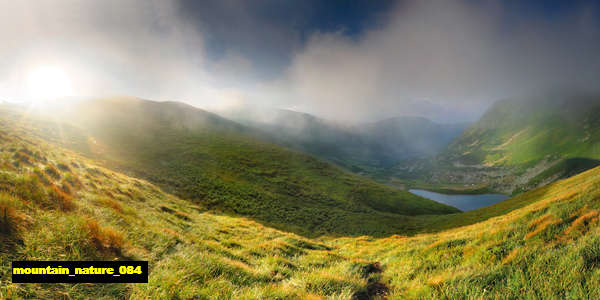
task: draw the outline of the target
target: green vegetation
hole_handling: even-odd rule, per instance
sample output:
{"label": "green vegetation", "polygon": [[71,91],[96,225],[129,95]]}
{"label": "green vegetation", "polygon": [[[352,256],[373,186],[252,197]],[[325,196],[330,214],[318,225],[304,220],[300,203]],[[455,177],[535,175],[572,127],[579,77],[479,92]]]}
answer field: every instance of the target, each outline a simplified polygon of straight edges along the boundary
{"label": "green vegetation", "polygon": [[[382,281],[391,286],[390,299],[564,299],[595,299],[600,297],[600,229],[598,225],[600,206],[600,167],[524,194],[494,206],[443,218],[433,230],[448,229],[437,233],[417,235],[413,237],[395,236],[381,239],[365,238],[341,238],[331,242],[341,255],[381,262],[383,268]],[[522,208],[508,212],[508,206],[522,205]],[[494,214],[500,215],[486,221],[474,223]],[[475,224],[465,227],[456,227],[470,223]]]}
{"label": "green vegetation", "polygon": [[[377,236],[339,237],[339,232],[332,231],[332,236],[309,238],[271,228],[248,218],[225,215],[211,208],[210,203],[188,201],[167,193],[151,183],[98,166],[96,162],[39,138],[48,136],[24,120],[15,121],[8,112],[0,121],[0,278],[7,278],[11,260],[47,260],[140,259],[150,261],[150,279],[148,284],[13,284],[5,280],[0,281],[0,297],[8,299],[90,298],[97,299],[364,299],[386,296],[390,299],[504,299],[508,298],[557,299],[595,299],[600,297],[600,229],[598,225],[600,206],[600,167],[522,194],[492,206],[464,213],[437,215],[404,216],[396,235]],[[342,219],[350,232],[364,226],[375,228],[383,224],[364,215],[363,219]]]}
{"label": "green vegetation", "polygon": [[600,157],[600,110],[600,100],[595,96],[557,94],[550,96],[540,96],[527,99],[517,99],[498,101],[474,124],[433,159],[416,160],[404,162],[390,169],[383,171],[382,175],[388,177],[387,181],[398,181],[405,182],[416,181],[425,182],[431,185],[465,185],[485,183],[489,189],[508,194],[517,194],[595,167]]}
{"label": "green vegetation", "polygon": [[439,124],[421,117],[410,117],[406,116],[387,119],[372,123],[357,124],[339,123],[323,119],[304,113],[286,110],[260,111],[259,112],[249,109],[225,114],[233,119],[268,133],[264,138],[277,144],[311,154],[345,168],[353,172],[379,179],[380,175],[387,167],[406,159],[436,154],[445,147],[467,127],[467,123],[451,124]]}
{"label": "green vegetation", "polygon": [[[208,211],[206,207],[189,202],[165,193],[152,184],[99,167],[89,160],[25,133],[34,129],[0,119],[0,240],[0,299],[49,299],[58,298],[81,299],[188,299],[193,298],[208,299],[300,299],[318,299],[325,297],[349,300],[354,294],[367,293],[371,276],[364,271],[371,262],[344,258],[322,242],[279,231],[244,218],[235,218]],[[140,259],[150,261],[150,278],[147,284],[10,284],[10,262],[14,260],[114,260]],[[26,164],[13,154],[24,152],[39,153],[29,156]],[[62,187],[68,183],[70,187],[67,191]]]}
{"label": "green vegetation", "polygon": [[596,116],[600,115],[600,103],[597,98],[566,96],[558,95],[553,97],[544,97],[528,101],[521,99],[499,101],[476,123],[451,145],[445,154],[450,159],[466,164],[482,164],[492,166],[510,166],[536,162],[549,157],[558,156],[562,158],[573,158],[578,157],[596,159],[600,158],[600,119]]}
{"label": "green vegetation", "polygon": [[600,161],[586,158],[571,158],[567,159],[563,159],[556,164],[543,171],[527,182],[525,186],[516,188],[515,194],[521,191],[526,190],[542,185],[545,183],[559,179],[567,178],[585,171],[596,167],[600,165]]}
{"label": "green vegetation", "polygon": [[[104,165],[147,180],[182,198],[226,213],[251,217],[268,225],[309,236],[328,234],[359,235],[363,234],[382,235],[410,230],[406,216],[425,214],[442,214],[458,212],[455,208],[413,195],[407,192],[379,184],[307,155],[261,141],[261,133],[207,112],[179,103],[161,103],[136,99],[111,99],[82,102],[58,114],[61,120],[68,120],[83,129],[80,133],[65,137],[64,131],[43,132],[39,135],[65,139],[64,145],[102,161]],[[52,177],[52,169],[46,168],[45,173]]]}
{"label": "green vegetation", "polygon": [[459,183],[434,184],[427,182],[423,180],[414,180],[407,179],[403,180],[395,178],[388,182],[389,185],[398,187],[399,188],[407,190],[410,189],[421,189],[439,193],[447,194],[454,195],[452,194],[467,195],[473,195],[489,193],[495,193],[497,192],[489,188],[488,184],[483,183],[477,184],[459,184]]}

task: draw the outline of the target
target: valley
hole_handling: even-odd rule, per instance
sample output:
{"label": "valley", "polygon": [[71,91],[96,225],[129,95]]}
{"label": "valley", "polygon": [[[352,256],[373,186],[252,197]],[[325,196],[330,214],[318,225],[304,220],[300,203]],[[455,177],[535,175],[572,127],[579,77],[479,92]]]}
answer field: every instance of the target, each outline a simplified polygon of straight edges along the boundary
{"label": "valley", "polygon": [[[3,216],[1,260],[24,259],[142,259],[151,262],[150,282],[146,285],[129,284],[43,285],[0,283],[0,293],[7,298],[45,298],[58,294],[73,297],[113,298],[125,294],[130,299],[207,297],[260,299],[265,298],[380,298],[401,299],[474,297],[558,297],[593,298],[599,295],[597,261],[599,245],[598,219],[600,184],[600,169],[596,168],[524,193],[493,205],[462,213],[419,197],[404,198],[399,191],[387,192],[374,182],[371,187],[403,199],[418,201],[436,213],[396,214],[376,211],[377,203],[358,208],[366,212],[352,220],[352,210],[344,211],[338,227],[316,223],[320,230],[310,234],[298,229],[297,234],[287,231],[295,226],[271,225],[255,215],[192,197],[159,178],[160,172],[150,169],[144,173],[121,157],[133,157],[114,149],[120,144],[109,140],[120,136],[113,132],[92,131],[94,127],[77,128],[12,109],[2,109],[0,121],[1,162],[0,193]],[[302,176],[312,173],[313,159],[291,152],[280,163],[292,163],[297,159],[308,165]],[[316,170],[330,169],[327,176],[338,173],[347,181],[363,180],[326,164]],[[140,179],[112,170],[110,166],[147,178]],[[262,151],[288,151],[260,143]],[[114,117],[109,120],[120,128],[127,125]],[[247,155],[229,156],[220,157],[243,161]],[[243,197],[247,206],[264,206]],[[139,143],[130,135],[118,141]],[[3,264],[0,273],[6,277],[9,264]],[[94,119],[87,116],[85,120],[103,123],[101,115]],[[94,133],[93,141],[77,134]],[[238,129],[218,118],[228,130]],[[333,201],[327,214],[335,216]],[[148,144],[136,147],[138,156]],[[270,164],[258,161],[256,167],[263,168]],[[365,228],[381,229],[365,234]],[[551,271],[546,268],[549,262],[555,266]],[[572,282],[568,291],[563,282]],[[238,146],[234,151],[250,151]]]}
{"label": "valley", "polygon": [[393,232],[417,230],[410,216],[459,212],[455,208],[416,196],[405,191],[379,184],[304,154],[261,141],[261,132],[198,109],[178,103],[163,103],[131,98],[93,100],[72,105],[67,109],[58,108],[52,112],[60,118],[70,120],[71,130],[64,130],[61,122],[53,121],[42,114],[40,120],[53,129],[45,133],[48,137],[101,162],[105,166],[145,179],[184,199],[227,213],[251,217],[266,224],[301,234],[316,236],[324,234],[381,235]]}
{"label": "valley", "polygon": [[0,0],[0,300],[54,299],[59,300],[508,300],[600,299],[600,1],[342,0],[290,0],[286,1],[194,0]]}
{"label": "valley", "polygon": [[385,119],[377,122],[359,123],[338,122],[317,117],[309,114],[287,110],[261,109],[242,108],[237,110],[223,111],[223,115],[233,120],[265,132],[265,138],[274,143],[313,155],[338,165],[353,172],[377,178],[378,174],[385,171],[389,166],[408,159],[422,158],[436,154],[462,133],[469,123],[441,124],[422,117],[415,117],[407,116]]}
{"label": "valley", "polygon": [[600,145],[597,115],[600,111],[600,106],[597,96],[559,93],[555,95],[534,96],[528,99],[516,99],[499,101],[486,112],[479,121],[474,124],[438,154],[430,158],[403,162],[390,169],[390,179],[402,182],[415,182],[415,186],[431,184],[446,184],[458,186],[478,186],[483,182],[487,183],[487,189],[513,195],[565,178],[600,165]]}

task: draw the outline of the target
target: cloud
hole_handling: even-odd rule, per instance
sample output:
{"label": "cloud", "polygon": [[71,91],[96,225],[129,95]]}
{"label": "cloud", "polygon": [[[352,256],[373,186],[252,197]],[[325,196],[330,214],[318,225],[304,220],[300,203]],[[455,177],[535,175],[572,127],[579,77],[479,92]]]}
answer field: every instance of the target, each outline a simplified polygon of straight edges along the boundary
{"label": "cloud", "polygon": [[[40,0],[36,1],[1,1],[0,36],[4,44],[0,49],[0,97],[12,100],[26,100],[28,94],[23,83],[31,70],[44,65],[59,66],[71,77],[77,96],[97,96],[130,95],[153,99],[186,101],[201,106],[215,106],[231,100],[231,93],[226,91],[220,92],[231,74],[231,64],[241,63],[241,59],[228,56],[216,62],[207,62],[204,51],[204,36],[193,24],[181,18],[179,8],[175,2],[162,1],[122,0],[88,1],[68,0],[56,1]],[[217,71],[209,73],[209,65]]]}
{"label": "cloud", "polygon": [[510,19],[501,2],[491,1],[483,4],[464,1],[410,1],[399,6],[386,27],[370,31],[357,41],[346,37],[340,33],[315,34],[294,59],[285,76],[285,80],[276,82],[284,99],[288,99],[291,106],[327,117],[341,119],[370,119],[402,115],[421,115],[427,111],[435,119],[447,121],[471,120],[477,117],[493,101],[507,97],[517,96],[559,86],[590,89],[598,88],[597,79],[600,74],[600,48],[596,7],[581,7],[574,13],[549,23],[543,20],[520,18],[518,24],[509,24]]}
{"label": "cloud", "polygon": [[[216,8],[156,0],[107,0],[103,1],[63,0],[12,1],[0,0],[0,37],[3,43],[0,49],[0,99],[19,100],[27,97],[24,80],[32,69],[44,65],[60,66],[70,76],[75,91],[81,96],[105,96],[122,94],[160,100],[176,100],[212,110],[238,104],[291,108],[338,120],[370,120],[402,115],[420,115],[443,121],[474,120],[495,100],[560,86],[581,89],[598,89],[597,80],[600,74],[600,32],[598,6],[594,4],[577,4],[574,9],[551,18],[538,14],[517,13],[503,1],[401,1],[392,12],[378,15],[377,26],[351,36],[342,28],[337,32],[316,32],[306,38],[294,26],[308,22],[302,18],[310,9],[301,5],[271,9],[279,1],[263,2],[255,7],[245,2],[228,1],[212,3]],[[207,44],[216,34],[224,47],[218,57],[207,52]],[[269,63],[270,54],[258,55],[262,49],[278,55]],[[279,76],[260,76],[281,68]],[[231,26],[246,29],[238,33],[227,28]],[[273,68],[278,63],[286,63],[283,67]],[[303,13],[293,14],[297,7]],[[277,22],[268,18],[279,17]]]}

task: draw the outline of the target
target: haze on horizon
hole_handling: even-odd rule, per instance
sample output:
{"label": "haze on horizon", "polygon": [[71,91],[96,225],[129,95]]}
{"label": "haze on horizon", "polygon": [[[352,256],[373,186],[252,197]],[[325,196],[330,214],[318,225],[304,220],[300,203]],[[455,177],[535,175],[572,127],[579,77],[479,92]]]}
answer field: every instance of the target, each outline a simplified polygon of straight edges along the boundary
{"label": "haze on horizon", "polygon": [[402,115],[417,115],[444,122],[473,121],[495,100],[510,97],[517,97],[551,89],[598,92],[600,73],[600,6],[599,2],[571,1],[433,1],[308,1],[282,2],[273,0],[255,1],[152,1],[130,0],[87,1],[69,0],[12,1],[0,0],[0,35],[4,44],[0,49],[0,101],[27,101],[39,96],[39,87],[53,96],[97,97],[127,95],[150,99],[179,101],[210,110],[220,110],[240,106],[288,108],[336,120],[369,121]]}

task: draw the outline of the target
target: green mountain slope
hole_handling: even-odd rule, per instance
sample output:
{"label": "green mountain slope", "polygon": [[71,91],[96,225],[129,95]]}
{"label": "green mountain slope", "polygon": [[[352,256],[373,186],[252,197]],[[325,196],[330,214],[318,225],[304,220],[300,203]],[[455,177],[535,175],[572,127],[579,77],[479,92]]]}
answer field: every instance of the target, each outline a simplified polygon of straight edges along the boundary
{"label": "green mountain slope", "polygon": [[371,123],[340,123],[326,120],[309,114],[287,110],[268,110],[254,111],[250,109],[240,109],[242,110],[225,112],[225,115],[235,120],[268,133],[270,141],[293,149],[312,154],[341,166],[352,171],[368,175],[375,176],[389,166],[406,159],[436,154],[446,146],[465,129],[467,124],[439,124],[424,118],[416,117],[397,117]]}
{"label": "green mountain slope", "polygon": [[[84,131],[78,136],[71,134],[71,142],[63,144],[103,161],[105,165],[151,181],[180,197],[202,204],[210,208],[254,218],[263,222],[300,233],[313,235],[328,234],[380,234],[411,230],[412,225],[405,221],[407,215],[457,213],[457,209],[376,183],[309,156],[261,141],[261,133],[207,112],[179,103],[168,102],[162,103],[136,99],[105,99],[77,102],[52,113],[61,120],[67,120]],[[64,127],[56,135],[64,135]],[[363,225],[360,220],[367,220]]]}
{"label": "green mountain slope", "polygon": [[[8,278],[12,260],[148,260],[150,268],[149,284],[14,284],[7,280],[0,281],[0,298],[6,299],[92,298],[97,299],[366,299],[386,296],[390,299],[522,299],[595,299],[600,297],[600,229],[599,225],[600,197],[600,167],[531,191],[492,206],[464,213],[444,215],[406,217],[416,223],[416,232],[431,231],[411,236],[391,235],[379,238],[371,236],[306,238],[271,228],[246,218],[223,215],[165,192],[153,184],[98,166],[98,162],[57,146],[58,142],[70,144],[68,140],[45,141],[54,129],[75,130],[64,126],[52,128],[53,124],[32,120],[21,113],[0,111],[0,278]],[[349,220],[362,223],[369,219]]]}
{"label": "green mountain slope", "polygon": [[267,110],[256,112],[249,109],[238,111],[224,112],[224,115],[246,125],[263,131],[267,134],[266,138],[272,142],[293,149],[311,154],[355,172],[368,172],[379,167],[383,162],[393,160],[392,153],[386,152],[380,144],[372,142],[367,136],[360,134],[356,128],[336,123],[307,114],[288,110]]}
{"label": "green mountain slope", "polygon": [[[369,279],[361,274],[361,270],[369,266],[369,262],[351,260],[336,254],[334,249],[320,242],[270,228],[248,219],[231,217],[211,212],[205,207],[163,192],[160,188],[145,181],[127,176],[98,166],[95,162],[41,139],[39,123],[33,125],[21,116],[0,111],[0,279],[0,299],[297,299],[331,297],[348,300],[354,294],[366,292]],[[14,284],[10,282],[11,263],[16,260],[149,260],[149,284]]]}
{"label": "green mountain slope", "polygon": [[[440,219],[437,228],[447,228],[443,231],[411,237],[395,236],[381,239],[359,238],[342,238],[330,243],[339,249],[340,254],[356,259],[382,262],[383,271],[381,280],[391,287],[389,298],[396,299],[593,299],[600,297],[600,228],[599,224],[600,200],[600,167],[523,194],[491,207],[459,214]],[[491,213],[501,214],[481,223],[482,218]],[[522,208],[510,211],[505,208],[521,203]],[[478,219],[479,223],[468,226],[458,227]]]}
{"label": "green mountain slope", "polygon": [[508,193],[516,193],[534,188],[600,165],[600,98],[592,96],[571,95],[563,93],[558,93],[551,96],[545,96],[499,101],[489,109],[479,121],[474,124],[455,140],[432,161],[409,162],[396,168],[395,173],[400,177],[410,178],[438,183],[478,184],[489,183],[490,188]]}
{"label": "green mountain slope", "polygon": [[572,158],[579,157],[596,159],[600,157],[600,98],[571,96],[555,96],[546,98],[503,100],[498,102],[475,124],[449,146],[445,154],[447,158],[466,165],[479,164],[489,166],[509,166],[533,163],[549,157],[566,158]]}

